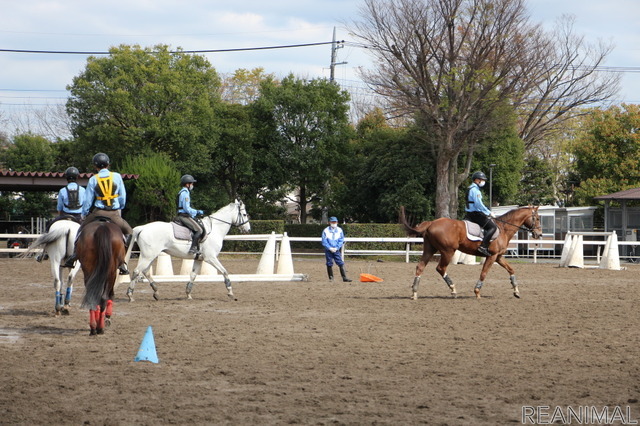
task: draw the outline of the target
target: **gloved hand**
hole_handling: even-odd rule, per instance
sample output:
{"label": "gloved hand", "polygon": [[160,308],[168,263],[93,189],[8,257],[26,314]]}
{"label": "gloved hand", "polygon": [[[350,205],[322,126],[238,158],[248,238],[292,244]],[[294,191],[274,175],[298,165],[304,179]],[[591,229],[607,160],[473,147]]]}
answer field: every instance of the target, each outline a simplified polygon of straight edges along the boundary
{"label": "gloved hand", "polygon": [[335,253],[337,250],[337,248],[333,247],[329,249],[331,251],[329,252]]}
{"label": "gloved hand", "polygon": [[204,214],[205,213],[201,210],[198,210],[197,213],[198,216],[203,216]]}
{"label": "gloved hand", "polygon": [[491,212],[489,216],[492,218],[496,218],[496,216],[494,212]]}

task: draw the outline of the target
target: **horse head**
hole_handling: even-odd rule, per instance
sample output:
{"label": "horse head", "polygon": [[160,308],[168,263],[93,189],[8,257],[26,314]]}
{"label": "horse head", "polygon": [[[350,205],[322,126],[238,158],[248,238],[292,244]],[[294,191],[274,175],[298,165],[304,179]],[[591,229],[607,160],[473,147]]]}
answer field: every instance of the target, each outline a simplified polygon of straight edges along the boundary
{"label": "horse head", "polygon": [[529,230],[531,232],[534,239],[538,239],[542,237],[542,230],[541,226],[540,217],[538,213],[539,206],[529,206],[528,208],[531,213],[529,217],[525,220],[524,224]]}
{"label": "horse head", "polygon": [[245,205],[240,199],[235,199],[235,206],[238,212],[235,221],[232,222],[234,226],[237,226],[241,232],[246,233],[250,232],[251,226],[250,228],[249,217]]}

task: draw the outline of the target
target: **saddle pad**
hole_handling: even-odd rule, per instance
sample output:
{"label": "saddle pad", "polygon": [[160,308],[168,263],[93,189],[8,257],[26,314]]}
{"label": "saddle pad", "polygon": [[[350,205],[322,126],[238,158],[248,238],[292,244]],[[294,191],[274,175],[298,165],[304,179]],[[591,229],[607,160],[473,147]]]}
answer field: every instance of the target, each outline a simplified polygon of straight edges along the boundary
{"label": "saddle pad", "polygon": [[[466,227],[467,234],[467,238],[472,241],[482,241],[482,237],[483,233],[479,225],[473,222],[468,221],[464,220]],[[491,241],[495,240],[500,234],[500,230],[498,227],[492,236]]]}
{"label": "saddle pad", "polygon": [[182,240],[186,240],[191,241],[191,230],[188,228],[175,222],[171,222],[173,229],[174,237],[177,239]]}

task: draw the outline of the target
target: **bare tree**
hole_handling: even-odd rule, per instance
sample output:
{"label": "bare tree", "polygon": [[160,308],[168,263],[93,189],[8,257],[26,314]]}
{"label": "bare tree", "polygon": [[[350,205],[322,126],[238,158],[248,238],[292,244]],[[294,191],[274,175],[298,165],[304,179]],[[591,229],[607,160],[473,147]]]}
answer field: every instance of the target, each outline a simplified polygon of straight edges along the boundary
{"label": "bare tree", "polygon": [[[365,79],[376,92],[386,97],[390,108],[396,115],[411,115],[433,135],[437,175],[436,216],[452,217],[457,213],[457,189],[468,176],[477,141],[494,125],[493,116],[506,105],[529,105],[528,117],[535,115],[539,119],[524,120],[522,135],[528,140],[535,140],[563,114],[558,103],[551,106],[549,100],[558,98],[558,91],[567,86],[567,74],[559,73],[557,65],[563,63],[574,72],[573,78],[579,80],[578,74],[594,74],[586,69],[574,66],[579,56],[571,56],[567,38],[566,50],[557,48],[555,40],[544,33],[540,26],[530,24],[523,0],[366,0],[360,14],[362,20],[353,23],[351,32],[369,46],[377,61],[375,70],[362,73]],[[572,98],[584,99],[577,86]],[[548,118],[551,112],[561,112],[556,119]],[[546,101],[540,93],[548,93]],[[606,57],[605,51],[599,56]]]}

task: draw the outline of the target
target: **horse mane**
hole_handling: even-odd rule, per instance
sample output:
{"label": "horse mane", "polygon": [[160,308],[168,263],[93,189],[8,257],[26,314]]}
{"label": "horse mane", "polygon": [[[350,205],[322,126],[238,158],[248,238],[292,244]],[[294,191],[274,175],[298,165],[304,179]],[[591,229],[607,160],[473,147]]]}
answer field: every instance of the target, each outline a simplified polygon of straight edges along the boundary
{"label": "horse mane", "polygon": [[518,207],[510,210],[503,214],[504,215],[499,216],[501,220],[508,221],[512,218],[515,214],[523,209],[528,209],[531,207],[529,206],[520,206]]}

